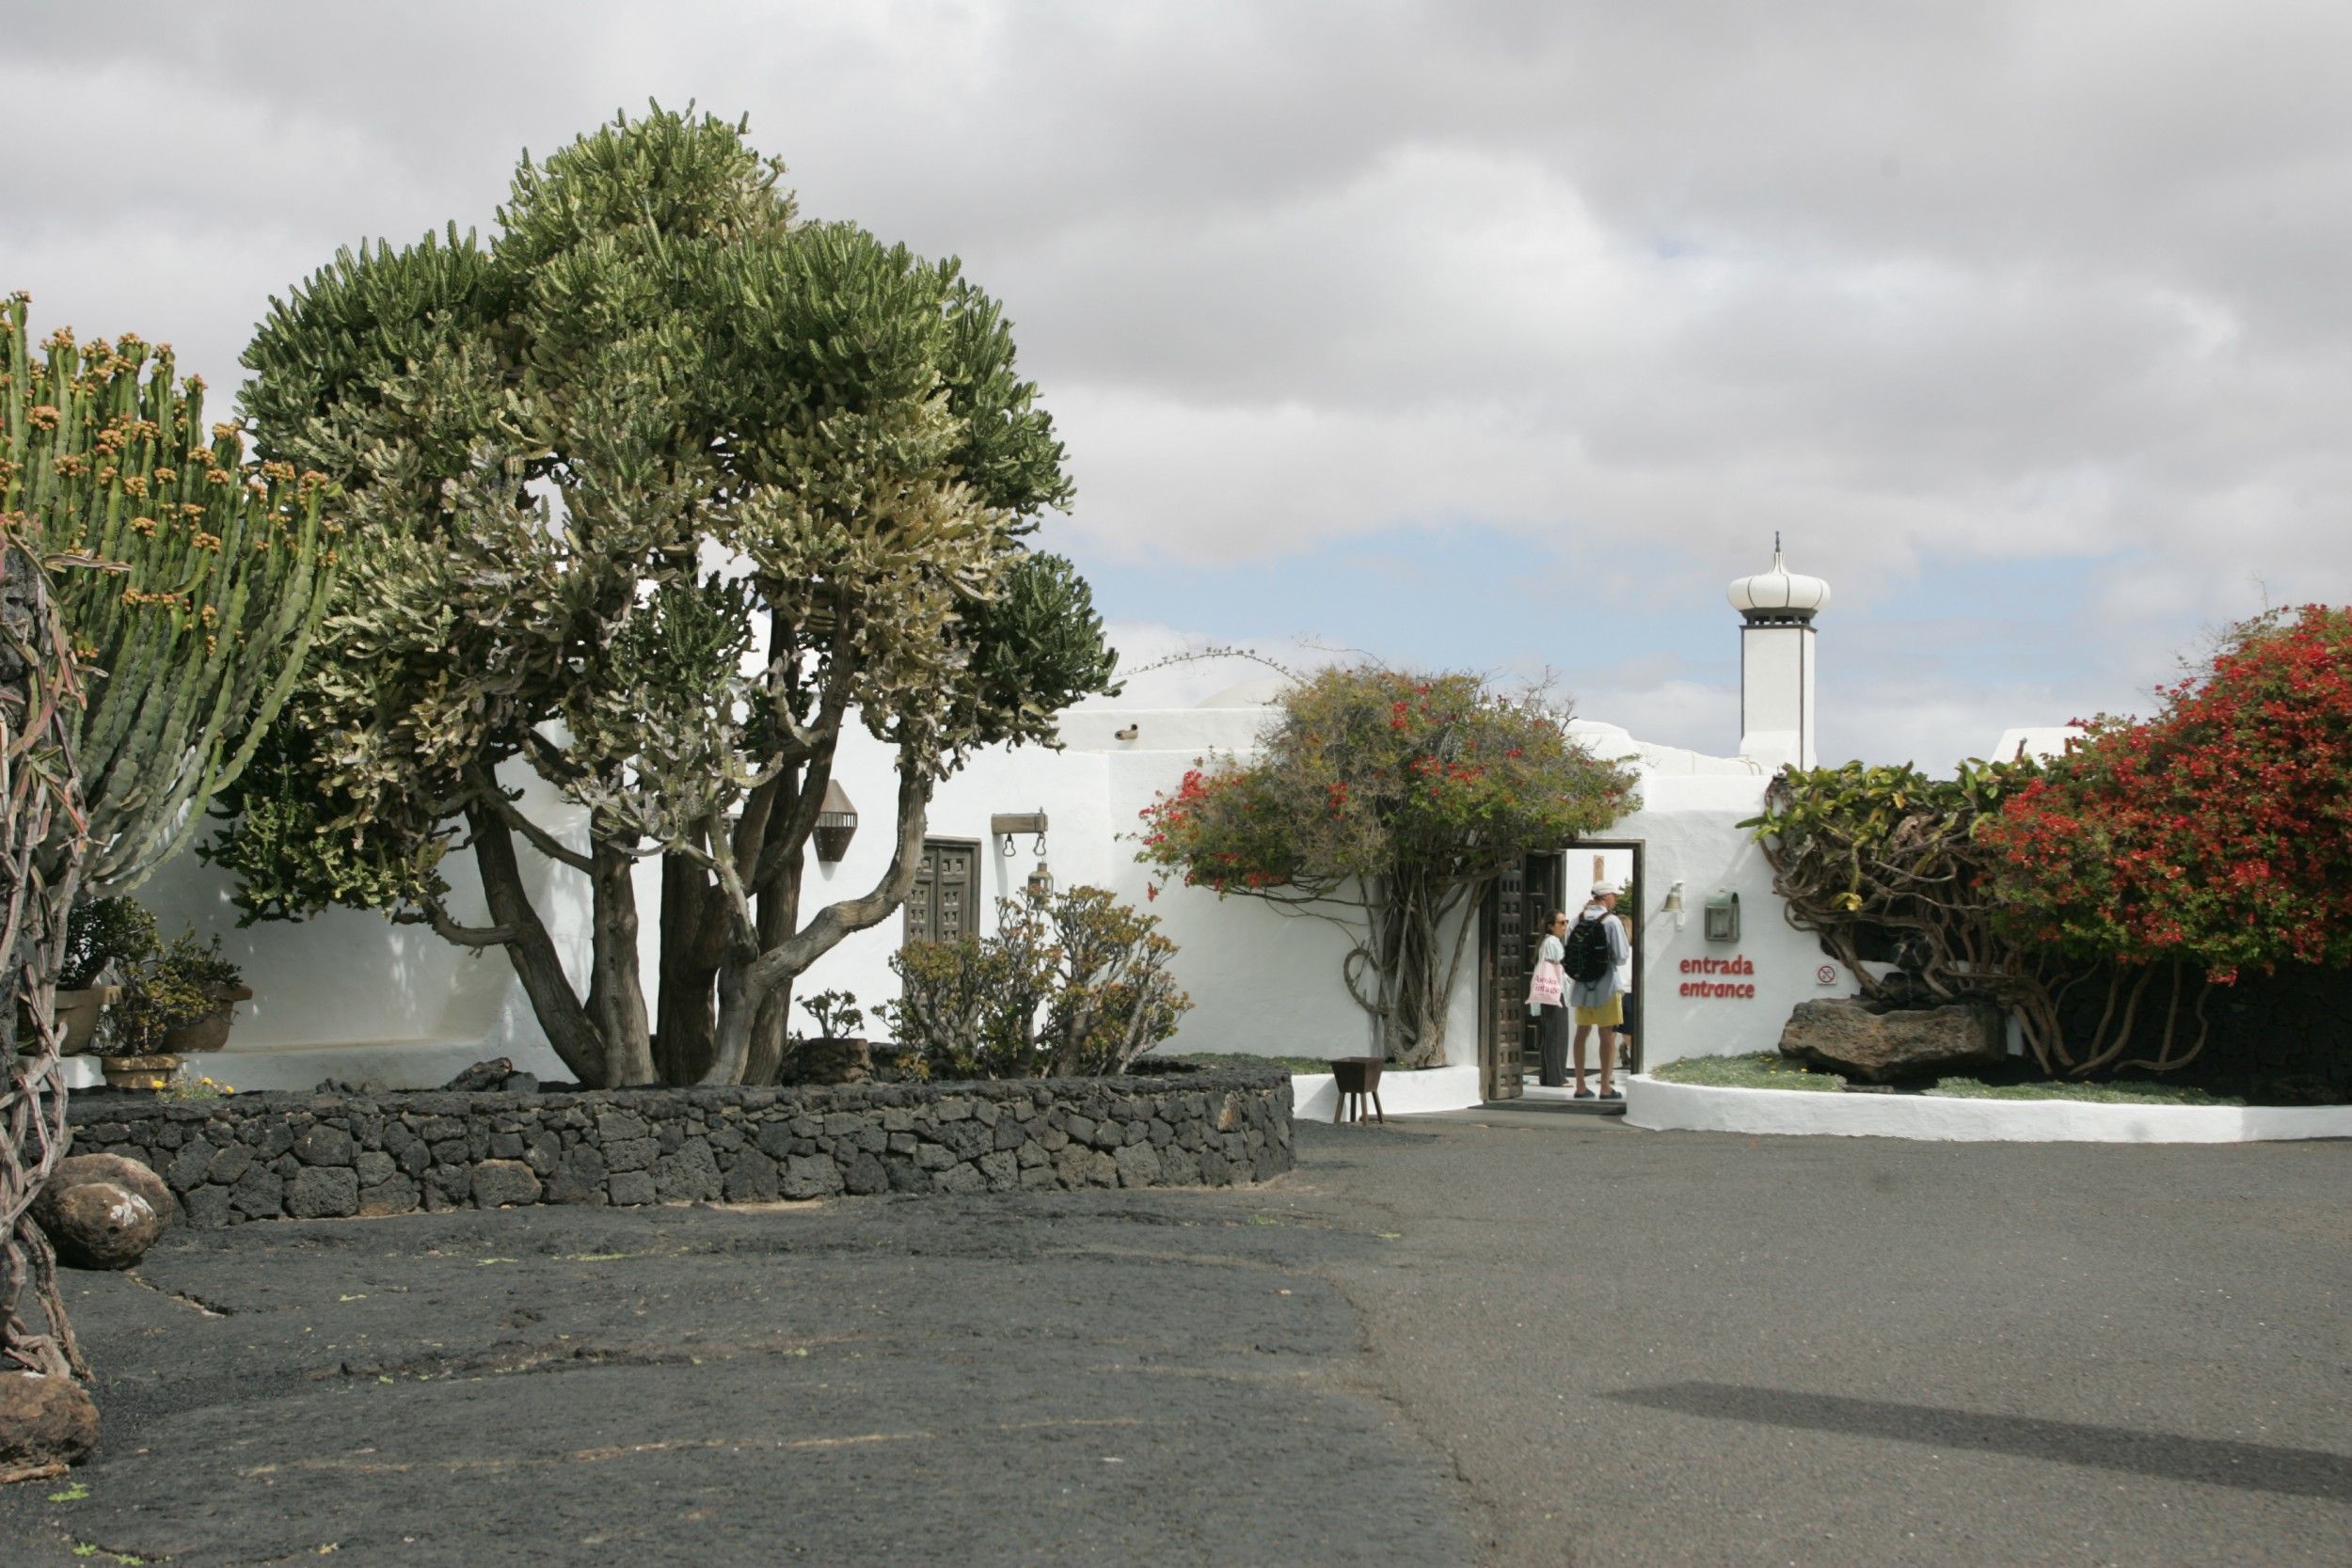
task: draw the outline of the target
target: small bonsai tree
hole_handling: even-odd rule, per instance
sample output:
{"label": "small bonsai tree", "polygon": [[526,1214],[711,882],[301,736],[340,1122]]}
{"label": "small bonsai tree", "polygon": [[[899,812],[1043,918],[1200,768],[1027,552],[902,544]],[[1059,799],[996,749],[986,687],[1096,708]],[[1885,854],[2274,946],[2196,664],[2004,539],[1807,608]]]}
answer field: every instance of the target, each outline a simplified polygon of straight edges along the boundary
{"label": "small bonsai tree", "polygon": [[1177,945],[1157,932],[1158,921],[1100,889],[1080,886],[1042,902],[1011,898],[998,900],[998,929],[990,937],[909,945],[891,960],[903,984],[902,998],[883,1007],[899,1040],[919,1049],[928,1076],[949,1079],[1095,1076],[1121,1072],[1152,1047],[1173,1035],[1182,1014],[1193,1006],[1167,970]]}
{"label": "small bonsai tree", "polygon": [[132,896],[120,895],[78,902],[71,916],[63,967],[57,981],[59,990],[86,990],[104,982],[110,974],[119,981],[128,978],[153,958],[162,944],[155,915]]}
{"label": "small bonsai tree", "polygon": [[827,990],[803,999],[801,1005],[816,1027],[815,1039],[844,1040],[853,1038],[866,1022],[866,1013],[857,1006],[854,994],[843,990]]}

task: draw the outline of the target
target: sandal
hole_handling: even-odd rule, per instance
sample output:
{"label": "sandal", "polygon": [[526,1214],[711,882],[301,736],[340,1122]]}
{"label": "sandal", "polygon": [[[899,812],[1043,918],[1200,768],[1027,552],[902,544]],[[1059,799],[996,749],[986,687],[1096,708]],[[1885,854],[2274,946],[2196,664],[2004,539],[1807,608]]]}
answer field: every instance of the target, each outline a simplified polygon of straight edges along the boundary
{"label": "sandal", "polygon": [[1597,1098],[1602,1101],[1621,1101],[1624,1098],[1623,1092],[1615,1089],[1610,1089],[1599,1094]]}
{"label": "sandal", "polygon": [[1570,1098],[1578,1100],[1587,1100],[1596,1098],[1592,1090],[1581,1088],[1577,1088]]}

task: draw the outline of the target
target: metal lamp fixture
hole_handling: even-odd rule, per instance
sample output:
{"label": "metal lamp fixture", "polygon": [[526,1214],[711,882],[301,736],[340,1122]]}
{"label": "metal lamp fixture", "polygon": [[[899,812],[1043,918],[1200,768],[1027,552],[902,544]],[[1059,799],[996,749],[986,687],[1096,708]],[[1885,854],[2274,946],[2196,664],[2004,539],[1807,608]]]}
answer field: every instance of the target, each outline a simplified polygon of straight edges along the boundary
{"label": "metal lamp fixture", "polygon": [[1685,927],[1687,921],[1683,893],[1685,882],[1681,879],[1676,879],[1671,885],[1661,907],[1661,913],[1671,914],[1674,918],[1676,929],[1680,930]]}
{"label": "metal lamp fixture", "polygon": [[1740,897],[1736,892],[1720,891],[1706,901],[1706,939],[1710,942],[1738,942],[1740,936]]}
{"label": "metal lamp fixture", "polygon": [[857,812],[838,781],[829,779],[813,834],[819,863],[836,863],[844,858],[858,823]]}
{"label": "metal lamp fixture", "polygon": [[1033,902],[1041,904],[1050,899],[1055,890],[1055,881],[1045,862],[1041,857],[1025,883],[1025,892]]}

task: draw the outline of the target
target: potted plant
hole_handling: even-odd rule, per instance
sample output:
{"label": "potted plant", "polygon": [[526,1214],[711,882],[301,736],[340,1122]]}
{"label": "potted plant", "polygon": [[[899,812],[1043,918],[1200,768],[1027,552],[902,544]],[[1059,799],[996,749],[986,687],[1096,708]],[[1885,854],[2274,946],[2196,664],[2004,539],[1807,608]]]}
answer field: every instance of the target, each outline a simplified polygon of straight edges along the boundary
{"label": "potted plant", "polygon": [[159,944],[156,918],[132,897],[99,898],[76,906],[70,914],[65,959],[56,993],[55,1014],[61,1036],[61,1054],[80,1054],[87,1049],[105,1006],[119,995],[121,980],[152,958]]}
{"label": "potted plant", "polygon": [[802,1005],[816,1025],[816,1035],[796,1037],[786,1070],[787,1081],[816,1084],[843,1084],[864,1082],[872,1075],[868,1045],[859,1033],[865,1022],[865,1013],[856,1004],[853,993],[843,990],[823,990],[802,1000]]}
{"label": "potted plant", "polygon": [[215,935],[208,945],[199,942],[192,930],[176,941],[159,962],[178,981],[201,992],[210,1005],[202,1013],[167,1028],[163,1040],[164,1050],[176,1053],[208,1053],[223,1049],[228,1041],[235,1004],[252,999],[254,992],[243,983],[241,968],[222,956],[220,939]]}
{"label": "potted plant", "polygon": [[217,1050],[226,1040],[234,1003],[252,994],[241,982],[241,972],[221,956],[216,936],[208,946],[191,931],[181,936],[160,954],[126,976],[110,1010],[108,1030],[101,1044],[105,1080],[115,1087],[160,1090],[173,1083],[185,1052]]}

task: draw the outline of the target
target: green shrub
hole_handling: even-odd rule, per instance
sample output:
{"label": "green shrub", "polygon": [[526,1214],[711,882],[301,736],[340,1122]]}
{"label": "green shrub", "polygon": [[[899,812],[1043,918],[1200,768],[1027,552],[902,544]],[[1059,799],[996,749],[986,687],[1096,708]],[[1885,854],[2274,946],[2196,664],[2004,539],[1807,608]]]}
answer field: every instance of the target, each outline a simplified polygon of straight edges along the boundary
{"label": "green shrub", "polygon": [[222,990],[241,985],[242,971],[223,956],[217,935],[205,943],[192,931],[184,932],[152,959],[125,974],[122,991],[108,1007],[108,1028],[102,1035],[100,1048],[107,1055],[145,1055],[164,1051],[164,1036],[220,1011],[224,1006]]}
{"label": "green shrub", "polygon": [[153,958],[161,945],[156,916],[133,897],[119,896],[95,899],[76,906],[70,915],[65,962],[57,982],[59,990],[85,990],[101,983],[109,969],[119,976],[129,976]]}
{"label": "green shrub", "polygon": [[1090,1076],[1122,1072],[1139,1055],[1174,1034],[1180,1016],[1193,1005],[1167,970],[1177,946],[1157,932],[1158,920],[1119,901],[1104,890],[1081,886],[1043,903],[1000,898],[998,930],[990,937],[909,945],[891,960],[902,982],[902,997],[882,1008],[898,1040],[919,1050],[926,1076],[949,1079]]}

